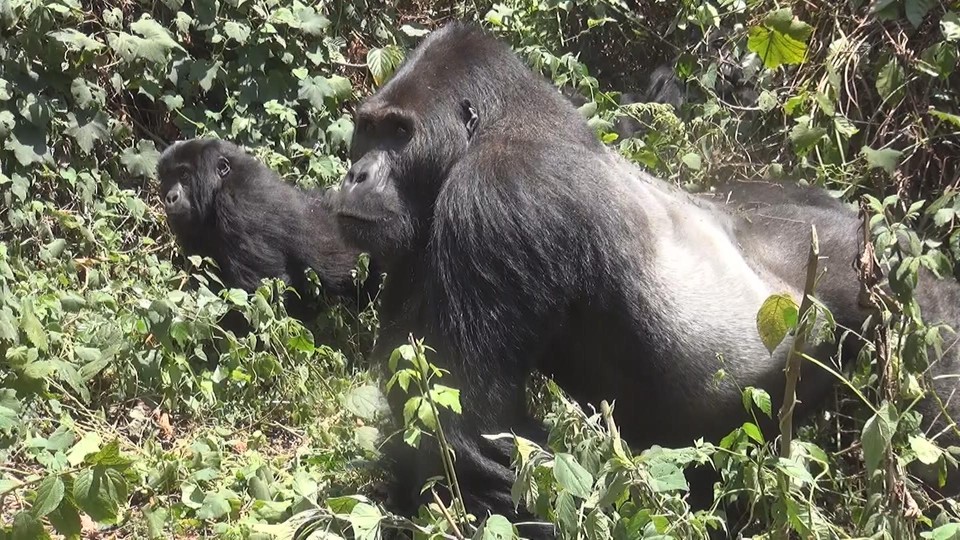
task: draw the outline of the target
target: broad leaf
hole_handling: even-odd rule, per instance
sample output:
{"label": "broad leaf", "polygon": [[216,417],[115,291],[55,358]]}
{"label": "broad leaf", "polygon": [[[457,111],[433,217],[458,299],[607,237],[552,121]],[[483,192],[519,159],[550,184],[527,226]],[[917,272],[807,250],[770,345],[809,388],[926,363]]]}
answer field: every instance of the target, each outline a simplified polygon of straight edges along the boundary
{"label": "broad leaf", "polygon": [[789,7],[774,11],[766,16],[761,25],[749,29],[747,48],[757,54],[763,61],[766,68],[773,69],[785,64],[799,64],[804,61],[807,47],[806,43],[812,32],[812,27],[793,16]]}
{"label": "broad leaf", "polygon": [[36,518],[41,518],[52,512],[59,506],[65,495],[65,486],[63,481],[59,475],[55,474],[45,478],[38,487],[36,491],[31,512]]}
{"label": "broad leaf", "polygon": [[774,294],[766,299],[758,311],[756,321],[758,332],[762,342],[771,354],[779,345],[790,331],[796,327],[798,319],[798,307],[793,298],[785,294]]}
{"label": "broad leaf", "polygon": [[74,113],[67,113],[68,128],[64,132],[74,139],[85,154],[90,154],[92,151],[96,142],[103,139],[109,135],[107,128],[107,117],[101,111],[90,117],[78,119]]}
{"label": "broad leaf", "polygon": [[378,87],[390,77],[403,60],[403,51],[398,47],[394,45],[390,45],[382,48],[375,48],[368,51],[367,56],[367,64],[375,83]]}
{"label": "broad leaf", "polygon": [[120,160],[126,169],[134,175],[151,178],[155,175],[157,164],[161,155],[152,141],[144,140],[140,140],[135,148],[131,147],[124,150],[121,155]]}
{"label": "broad leaf", "polygon": [[866,468],[871,473],[877,470],[881,463],[886,451],[890,444],[898,422],[895,409],[885,402],[876,414],[865,423],[862,433],[861,440]]}
{"label": "broad leaf", "polygon": [[894,149],[885,149],[875,150],[867,146],[863,146],[860,153],[866,160],[869,168],[881,168],[889,174],[893,173],[899,164],[902,152]]}
{"label": "broad leaf", "polygon": [[578,463],[573,455],[565,453],[558,453],[555,457],[555,461],[553,469],[554,476],[559,485],[572,494],[584,499],[590,496],[594,480],[592,475]]}

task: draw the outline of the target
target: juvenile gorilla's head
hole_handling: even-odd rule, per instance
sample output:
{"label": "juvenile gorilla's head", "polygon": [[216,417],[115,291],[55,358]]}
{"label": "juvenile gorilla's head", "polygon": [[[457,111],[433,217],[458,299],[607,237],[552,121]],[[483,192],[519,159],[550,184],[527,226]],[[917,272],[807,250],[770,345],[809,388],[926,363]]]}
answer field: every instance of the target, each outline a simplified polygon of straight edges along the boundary
{"label": "juvenile gorilla's head", "polygon": [[259,163],[238,147],[228,142],[214,139],[194,139],[173,144],[164,151],[158,164],[158,175],[160,182],[160,194],[167,217],[168,223],[184,250],[193,254],[202,249],[202,240],[218,194],[224,184],[231,181],[244,170],[256,170]]}

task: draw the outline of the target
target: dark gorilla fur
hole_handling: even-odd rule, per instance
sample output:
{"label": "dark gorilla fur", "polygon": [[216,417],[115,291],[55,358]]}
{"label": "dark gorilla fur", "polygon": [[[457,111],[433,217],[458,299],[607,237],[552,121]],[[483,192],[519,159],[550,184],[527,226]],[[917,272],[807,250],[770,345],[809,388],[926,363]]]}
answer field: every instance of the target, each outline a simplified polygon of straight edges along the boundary
{"label": "dark gorilla fur", "polygon": [[[182,250],[189,255],[199,255],[212,258],[219,265],[221,278],[226,286],[254,291],[264,278],[281,278],[304,298],[307,290],[306,268],[312,268],[318,276],[325,294],[361,302],[362,308],[378,287],[378,278],[371,265],[370,277],[360,293],[351,272],[356,268],[360,251],[346,245],[340,236],[329,201],[331,192],[327,190],[304,191],[284,182],[267,166],[232,143],[213,139],[195,139],[175,143],[165,150],[158,164],[160,191],[168,222]],[[300,301],[288,303],[292,313],[302,317],[308,307]]]}
{"label": "dark gorilla fur", "polygon": [[[623,436],[635,447],[690,444],[697,436],[716,441],[746,420],[740,390],[748,385],[767,389],[777,407],[782,400],[787,339],[771,356],[759,339],[755,321],[760,304],[772,293],[785,292],[801,300],[811,222],[817,225],[826,273],[816,292],[842,326],[858,330],[870,312],[858,304],[858,282],[852,264],[859,254],[857,214],[819,190],[747,184],[732,187],[732,199],[695,197],[645,173],[602,145],[569,101],[546,81],[532,73],[507,47],[475,28],[455,23],[431,34],[407,59],[393,79],[357,108],[352,167],[341,187],[337,217],[345,238],[383,263],[389,277],[382,296],[380,336],[373,355],[382,361],[412,333],[437,350],[430,358],[451,372],[448,384],[460,388],[464,414],[444,417],[446,436],[456,451],[456,467],[468,508],[481,517],[489,511],[516,517],[510,499],[509,449],[480,436],[511,431],[543,441],[541,427],[527,414],[524,386],[533,369],[547,374],[582,404],[614,399]],[[437,456],[426,446],[399,459],[391,502],[401,511],[414,512],[422,482],[439,472]],[[928,321],[960,322],[960,286],[924,275],[918,294]],[[804,371],[799,391],[801,413],[822,402],[834,380],[820,369]],[[933,368],[935,374],[957,374],[959,346]],[[957,383],[945,379],[934,386],[946,400]],[[826,361],[836,345],[809,352]],[[929,420],[937,408],[929,400],[920,407]],[[939,440],[956,445],[955,430]],[[762,428],[776,434],[773,421]]]}

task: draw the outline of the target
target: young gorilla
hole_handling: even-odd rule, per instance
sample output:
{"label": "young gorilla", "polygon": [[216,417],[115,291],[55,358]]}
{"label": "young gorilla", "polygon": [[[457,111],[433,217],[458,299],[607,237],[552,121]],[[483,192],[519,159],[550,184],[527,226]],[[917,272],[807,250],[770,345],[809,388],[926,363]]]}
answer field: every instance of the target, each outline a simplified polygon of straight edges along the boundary
{"label": "young gorilla", "polygon": [[[457,473],[469,510],[482,517],[487,511],[511,516],[509,451],[480,436],[512,431],[525,436],[539,437],[538,426],[528,415],[524,395],[528,374],[539,369],[584,404],[614,399],[623,436],[634,446],[685,445],[702,436],[715,441],[746,420],[740,390],[748,385],[767,389],[778,407],[782,399],[784,359],[791,343],[782,343],[771,356],[759,339],[755,320],[760,305],[772,293],[788,293],[799,303],[804,282],[810,223],[817,224],[826,273],[816,292],[843,327],[859,329],[869,312],[858,304],[858,282],[852,265],[858,254],[858,216],[819,190],[735,186],[734,200],[762,203],[737,209],[734,205],[691,196],[646,174],[603,146],[564,95],[530,71],[507,47],[474,28],[455,23],[428,36],[390,81],[358,108],[352,151],[354,164],[342,183],[336,215],[345,238],[383,263],[390,278],[382,297],[380,336],[374,354],[383,360],[412,333],[437,350],[431,359],[450,371],[450,384],[460,389],[464,413],[443,418],[447,438],[456,450]],[[436,455],[422,448],[398,465],[393,504],[411,513],[424,480],[438,472]],[[924,276],[920,296],[927,320],[960,321],[960,287]],[[804,410],[822,401],[833,381],[823,370],[805,370],[798,395]],[[935,373],[958,373],[957,347],[933,369]],[[945,380],[936,387],[946,400],[956,383]],[[833,345],[811,353],[827,360]],[[926,402],[923,413],[933,419],[935,406]],[[940,441],[957,441],[953,431]],[[775,434],[774,423],[762,427]]]}
{"label": "young gorilla", "polygon": [[[211,257],[218,263],[225,286],[254,291],[265,277],[279,277],[296,289],[303,299],[308,289],[305,270],[310,267],[317,273],[325,294],[359,302],[362,308],[378,288],[378,278],[371,267],[371,275],[359,293],[351,273],[356,267],[360,251],[343,243],[329,205],[330,191],[305,192],[284,182],[269,168],[231,143],[212,139],[196,139],[175,143],[164,151],[158,165],[160,192],[169,224],[182,250],[188,254]],[[287,304],[294,315],[307,315],[307,306],[302,302],[292,302]]]}

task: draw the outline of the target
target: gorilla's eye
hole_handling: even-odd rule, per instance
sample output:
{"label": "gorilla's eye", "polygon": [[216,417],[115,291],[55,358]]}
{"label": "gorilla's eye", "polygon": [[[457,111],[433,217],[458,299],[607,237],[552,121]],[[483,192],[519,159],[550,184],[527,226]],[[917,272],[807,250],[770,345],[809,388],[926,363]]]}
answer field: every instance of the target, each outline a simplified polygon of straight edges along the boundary
{"label": "gorilla's eye", "polygon": [[229,161],[223,157],[218,158],[216,169],[218,176],[221,178],[225,177],[231,170]]}

